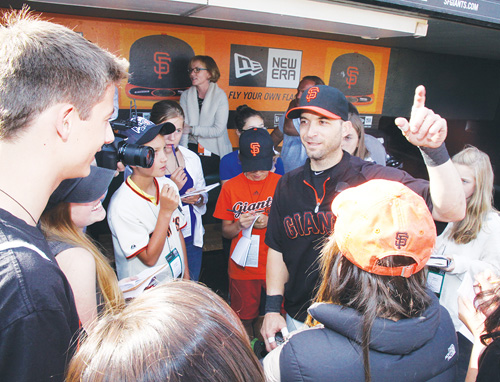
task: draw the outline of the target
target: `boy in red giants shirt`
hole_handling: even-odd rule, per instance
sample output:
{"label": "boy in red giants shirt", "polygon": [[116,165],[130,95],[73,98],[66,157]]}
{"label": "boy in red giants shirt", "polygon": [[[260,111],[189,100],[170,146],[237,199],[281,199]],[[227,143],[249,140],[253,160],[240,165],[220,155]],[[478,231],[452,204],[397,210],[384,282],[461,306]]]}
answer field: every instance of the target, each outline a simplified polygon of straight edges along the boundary
{"label": "boy in red giants shirt", "polygon": [[244,132],[239,138],[240,152],[240,160],[242,165],[243,173],[227,181],[223,186],[215,208],[214,217],[222,219],[222,233],[225,238],[232,239],[230,252],[232,256],[235,247],[242,236],[242,230],[247,229],[253,225],[251,233],[252,240],[245,266],[240,266],[231,257],[229,261],[229,289],[231,300],[231,306],[241,319],[251,339],[260,332],[259,307],[261,303],[261,297],[265,298],[266,267],[268,246],[264,242],[267,227],[268,217],[275,189],[280,176],[269,171],[272,169],[274,152],[272,139],[266,129],[260,128],[253,128]]}

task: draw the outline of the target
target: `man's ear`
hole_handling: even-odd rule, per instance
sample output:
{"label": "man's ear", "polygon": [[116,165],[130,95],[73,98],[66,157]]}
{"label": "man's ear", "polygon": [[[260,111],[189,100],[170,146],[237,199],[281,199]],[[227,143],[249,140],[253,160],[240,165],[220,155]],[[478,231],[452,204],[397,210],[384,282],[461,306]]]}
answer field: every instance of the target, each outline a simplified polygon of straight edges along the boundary
{"label": "man's ear", "polygon": [[70,104],[62,104],[58,112],[56,123],[56,129],[58,134],[65,143],[68,139],[71,131],[72,126],[72,122],[77,115],[78,117],[78,112],[74,106]]}
{"label": "man's ear", "polygon": [[342,124],[342,138],[343,138],[349,134],[349,130],[351,126],[352,128],[352,122],[350,121],[343,121]]}

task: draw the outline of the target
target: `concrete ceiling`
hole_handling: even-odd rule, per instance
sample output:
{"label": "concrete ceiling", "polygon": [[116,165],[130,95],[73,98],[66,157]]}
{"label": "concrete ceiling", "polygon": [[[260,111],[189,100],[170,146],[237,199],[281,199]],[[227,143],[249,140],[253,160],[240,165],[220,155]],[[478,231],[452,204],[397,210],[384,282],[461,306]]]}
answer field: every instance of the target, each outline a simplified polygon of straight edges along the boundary
{"label": "concrete ceiling", "polygon": [[[224,21],[194,17],[184,10],[185,5],[167,0],[141,0],[137,1],[121,0],[44,0],[27,2],[33,10],[48,12],[114,18],[173,23],[262,32],[323,39],[408,49],[433,53],[447,54],[496,60],[500,60],[500,30],[500,26],[481,24],[476,22],[475,25],[469,24],[432,17],[421,12],[412,14],[397,10],[389,10],[395,13],[417,17],[428,20],[428,29],[426,37],[403,37],[381,38],[377,40],[368,40],[357,37],[340,34],[303,30],[250,23]],[[172,12],[178,15],[158,12],[159,6],[164,8],[167,3],[175,8]],[[192,6],[205,7],[206,0],[191,0]],[[341,3],[353,4],[357,2],[350,1]],[[16,4],[4,4],[16,8]],[[368,6],[368,9],[382,9]]]}

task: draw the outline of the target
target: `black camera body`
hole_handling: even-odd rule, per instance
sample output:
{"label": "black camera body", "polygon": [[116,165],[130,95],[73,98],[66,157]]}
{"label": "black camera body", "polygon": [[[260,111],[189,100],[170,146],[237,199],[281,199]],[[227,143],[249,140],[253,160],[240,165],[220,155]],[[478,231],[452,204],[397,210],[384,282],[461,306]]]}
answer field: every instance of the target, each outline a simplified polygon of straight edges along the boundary
{"label": "black camera body", "polygon": [[98,166],[111,169],[116,169],[119,161],[126,165],[137,166],[146,168],[150,168],[154,162],[154,150],[150,147],[127,143],[124,138],[116,136],[112,143],[103,145],[101,151],[96,154],[96,159]]}
{"label": "black camera body", "polygon": [[[115,170],[117,169],[117,163],[121,161],[124,165],[137,166],[145,168],[151,168],[154,162],[154,150],[148,146],[143,146],[135,144],[127,143],[126,136],[120,136],[118,133],[112,143],[103,145],[100,152],[97,153],[95,157],[98,166]],[[137,107],[134,100],[130,105],[130,117],[126,120],[117,120],[110,122],[112,130],[125,131],[138,126],[139,124],[137,112]]]}

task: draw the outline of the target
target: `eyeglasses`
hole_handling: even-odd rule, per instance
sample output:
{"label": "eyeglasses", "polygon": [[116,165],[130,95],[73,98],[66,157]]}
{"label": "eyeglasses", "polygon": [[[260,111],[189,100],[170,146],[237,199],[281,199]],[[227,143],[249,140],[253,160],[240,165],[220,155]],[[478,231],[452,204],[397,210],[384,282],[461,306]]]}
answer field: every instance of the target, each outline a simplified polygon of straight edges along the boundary
{"label": "eyeglasses", "polygon": [[189,74],[193,72],[194,71],[197,75],[200,71],[205,70],[209,70],[205,68],[200,68],[196,67],[194,68],[190,68],[187,70]]}

